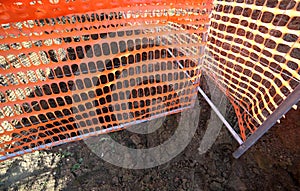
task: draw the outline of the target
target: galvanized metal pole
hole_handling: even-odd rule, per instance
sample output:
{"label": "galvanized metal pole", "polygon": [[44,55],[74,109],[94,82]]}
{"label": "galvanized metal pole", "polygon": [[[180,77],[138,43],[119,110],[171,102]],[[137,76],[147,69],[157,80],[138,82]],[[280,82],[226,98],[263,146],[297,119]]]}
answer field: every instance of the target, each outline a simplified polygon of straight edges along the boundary
{"label": "galvanized metal pole", "polygon": [[224,124],[227,129],[229,130],[232,135],[240,145],[243,143],[242,139],[240,137],[231,126],[220,112],[216,106],[214,104],[208,97],[200,87],[197,87],[197,88],[199,92],[204,98],[211,107],[213,110]]}
{"label": "galvanized metal pole", "polygon": [[261,138],[277,121],[278,120],[291,109],[293,105],[297,104],[300,100],[300,85],[298,85],[291,94],[287,96],[287,97],[278,107],[271,115],[267,117],[267,118],[259,128],[240,146],[233,154],[234,158],[238,158],[243,154]]}
{"label": "galvanized metal pole", "polygon": [[[216,106],[214,104],[208,97],[200,87],[198,85],[197,89],[198,91],[204,98],[223,123],[230,132],[232,135],[240,145],[243,143],[242,139],[240,137],[231,126],[220,112]],[[177,63],[181,69],[184,69],[183,65],[179,62],[176,60]],[[185,71],[184,72],[185,74],[190,80],[191,76]],[[168,49],[167,50],[171,56],[175,57],[172,52]]]}

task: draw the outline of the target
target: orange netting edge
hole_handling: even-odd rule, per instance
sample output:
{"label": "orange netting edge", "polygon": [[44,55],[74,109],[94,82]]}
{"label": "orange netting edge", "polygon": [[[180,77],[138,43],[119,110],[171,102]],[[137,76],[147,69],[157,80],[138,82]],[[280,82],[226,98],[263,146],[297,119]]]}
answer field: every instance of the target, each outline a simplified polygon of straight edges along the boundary
{"label": "orange netting edge", "polygon": [[234,0],[232,1],[216,1],[210,25],[207,60],[204,64],[204,69],[208,75],[214,79],[218,85],[229,98],[236,112],[238,118],[241,135],[244,141],[256,131],[263,123],[286,99],[295,89],[299,85],[300,77],[300,69],[299,65],[300,55],[300,17],[298,16],[300,11],[300,1],[288,1],[284,0],[280,1],[250,1]]}
{"label": "orange netting edge", "polygon": [[[186,35],[192,34],[195,32],[197,32],[201,34],[207,31],[205,30],[204,30],[206,26],[208,16],[206,12],[206,16],[199,15],[200,21],[199,20],[195,23],[193,21],[192,24],[198,24],[197,23],[203,25],[203,27],[198,27],[198,29],[194,27],[188,26],[188,28],[183,28],[181,33],[178,33],[178,37],[176,33],[175,33],[173,38],[175,39],[175,43],[177,40],[177,45],[175,46],[181,45],[182,47],[180,51],[185,53],[188,55],[189,53],[193,53],[194,50],[187,48],[195,46],[197,47],[205,45],[200,41],[199,42],[201,43],[190,44],[187,46],[183,44],[187,43],[186,39],[187,40],[191,41],[190,37],[180,37],[181,34]],[[22,153],[27,152],[31,152],[37,149],[44,149],[44,148],[75,140],[81,139],[91,135],[94,133],[86,133],[83,135],[81,135],[69,138],[63,139],[56,143],[54,139],[55,144],[51,143],[43,143],[41,144],[39,143],[38,147],[34,147],[27,149],[19,151],[15,151],[12,153],[6,155],[6,157],[11,157],[22,154]],[[26,60],[29,58],[31,61],[31,67],[30,65],[29,68],[37,71],[39,68],[40,70],[42,65],[43,66],[42,68],[46,69],[50,65],[45,65],[35,64],[36,62],[32,60],[33,59],[29,57],[27,58],[21,58],[17,59],[22,63],[25,64],[25,65],[21,67],[22,68],[14,69],[13,67],[9,68],[4,68],[5,73],[0,72],[2,73],[0,74],[5,74],[7,69],[7,71],[18,72],[28,72],[28,67],[27,65],[26,67]],[[29,95],[34,92],[35,92],[36,96],[40,90],[35,88],[39,83],[43,82],[43,79],[48,76],[53,76],[49,78],[51,78],[59,80],[62,82],[68,82],[68,80],[64,80],[60,79],[59,74],[60,76],[61,72],[52,70],[51,69],[49,74],[45,71],[46,75],[46,76],[41,74],[36,78],[40,78],[40,82],[35,84],[35,82],[29,79],[30,83],[33,83],[32,88],[34,88],[30,93]],[[6,116],[4,120],[7,121],[7,119],[11,120],[16,118],[11,116],[10,111],[14,110],[14,112],[20,112],[20,107],[24,112],[24,105],[20,104],[25,102],[19,102],[13,99],[15,99],[16,98],[9,99],[14,102],[13,103],[9,105],[5,104],[6,106],[5,112],[4,116]],[[46,58],[41,55],[39,57],[41,63],[45,64],[44,60],[46,59],[52,63],[54,64],[50,66],[55,68],[58,69],[60,64],[55,60],[60,60],[65,58],[58,58],[62,56],[56,52],[56,59],[53,60],[53,55],[52,58],[50,54],[53,54],[52,49],[48,47],[48,51],[46,54]],[[34,108],[39,101],[43,101],[43,97],[40,97],[40,99],[37,95],[35,98],[35,103],[31,106],[33,107],[29,113],[25,112],[20,114],[30,118],[34,113],[36,115],[40,112]],[[199,72],[197,65],[191,66],[189,62],[182,62],[183,65],[187,67],[193,67],[190,69],[185,71],[190,72],[191,76],[195,76],[195,80],[197,79],[197,75]],[[9,80],[9,84],[15,86],[15,93],[17,94],[18,89],[21,88],[28,88],[28,84],[27,83],[23,85],[19,84],[19,85],[14,84],[14,81],[10,74],[9,76],[11,77],[6,76]],[[168,17],[170,23],[170,20],[180,23],[179,28],[181,27],[185,27],[185,25],[188,25],[188,21],[178,17],[178,19],[175,14],[174,18],[171,19]],[[17,47],[17,50],[14,46],[10,45],[9,46],[10,49],[8,51],[4,49],[1,53],[5,53],[4,56],[10,56],[11,53],[18,53],[19,51]],[[125,125],[125,124],[118,127],[109,127],[101,132],[101,129],[99,132],[103,133],[111,131],[118,130],[122,129]],[[77,34],[81,34],[83,37],[82,33],[83,31],[78,32],[69,30],[70,31],[66,31],[66,34],[71,37],[76,35]],[[196,91],[191,90],[190,93],[187,93],[188,97],[188,102],[190,102],[194,99],[195,93]],[[16,32],[20,33],[20,30],[18,30],[18,27],[11,27],[13,28],[5,29],[6,30],[7,30],[14,34],[16,34]],[[187,105],[181,108],[175,109],[164,114],[168,114],[176,112],[179,112],[183,109],[190,107]],[[112,29],[102,28],[103,32],[106,32],[108,36],[113,33],[114,29]],[[102,22],[107,25],[105,26],[111,25],[116,23],[110,19],[106,20]],[[57,45],[53,44],[54,46],[62,48],[66,48],[70,46],[71,45],[66,43],[65,45],[59,44]],[[31,52],[25,45],[21,51],[24,53],[30,54]],[[79,80],[84,79],[85,74],[83,73],[79,76],[74,73],[74,70],[73,72],[77,78],[75,79]],[[82,24],[79,22],[74,25],[79,28],[86,26],[88,24]],[[41,27],[45,30],[46,28],[46,31],[50,29],[51,31],[51,26],[41,25],[38,26]],[[30,27],[24,27],[30,29],[26,31],[22,31],[22,33],[28,34],[33,32],[31,28]],[[10,90],[9,86],[4,86],[1,90],[5,91],[6,92]],[[85,43],[84,39],[81,44],[85,45],[85,47],[88,46],[89,41]],[[160,48],[160,53],[162,54],[166,54],[167,56],[167,53],[163,53],[164,49],[165,48]],[[94,32],[98,29],[90,28],[89,27],[90,32]],[[47,49],[48,44],[44,43],[44,44],[43,50]],[[27,38],[22,36],[15,37],[15,36],[12,38],[16,39],[21,38]],[[14,66],[15,61],[11,60],[13,61],[7,61]],[[31,41],[33,37],[37,39],[38,39],[40,35],[37,36],[31,36]],[[50,132],[47,130],[39,130],[39,132]],[[56,100],[56,105],[60,105],[60,101]],[[28,78],[32,77],[32,72],[31,74],[27,74]],[[10,93],[6,95],[9,97],[13,97],[11,93]],[[76,52],[73,53],[77,54],[77,56],[80,51],[79,52],[76,48]],[[195,57],[195,63],[197,61],[199,56],[198,55],[196,59]],[[27,109],[31,107],[30,105],[26,105]],[[141,119],[143,120],[139,120],[136,122],[142,122],[145,120]],[[173,53],[173,54],[178,56],[178,53],[174,52]],[[81,64],[80,67],[88,67]],[[60,90],[64,89],[60,86],[58,86]],[[132,20],[135,21],[139,19],[133,18]],[[51,35],[54,33],[50,33],[46,35],[44,36]],[[11,35],[6,36],[7,38],[11,38]],[[49,111],[55,111],[55,108],[54,108]],[[59,29],[56,25],[54,29]],[[113,73],[117,74],[118,70],[117,70]],[[169,50],[173,47],[168,46]],[[53,89],[58,89],[56,88],[51,87],[53,92]],[[146,19],[140,19],[145,22]],[[71,25],[75,23],[70,23],[67,25]],[[86,52],[84,52],[88,55],[90,53]],[[40,107],[43,107],[42,106],[41,102],[40,103]],[[24,131],[24,135],[26,135],[26,131]],[[59,36],[59,33],[54,35]],[[190,55],[189,56],[190,58],[194,58]],[[32,112],[33,110],[37,111],[33,113]],[[10,41],[3,41],[5,43]],[[69,53],[68,58],[70,58],[70,54]],[[18,132],[23,132],[20,130],[18,130]],[[172,49],[170,50],[175,51],[174,47],[173,50]],[[73,116],[77,113],[70,115]],[[107,11],[103,11],[108,13],[110,13]],[[176,24],[176,22],[174,26],[177,27]],[[168,45],[168,39],[166,42]],[[76,41],[74,41],[74,44],[76,44]],[[161,68],[163,68],[163,65],[161,65]],[[108,75],[112,73],[107,73],[107,75]],[[189,81],[191,79],[189,79],[185,81]],[[45,85],[48,83],[42,83]],[[12,107],[9,109],[6,107]],[[124,52],[129,56],[128,53]],[[84,34],[85,34],[89,32],[85,32]],[[186,43],[183,43],[182,45],[182,41]],[[69,63],[65,61],[64,63]],[[10,148],[11,151],[14,150]],[[137,55],[137,51],[135,54]],[[106,63],[106,67],[108,63]],[[65,73],[63,69],[63,73]],[[163,74],[161,77],[163,78]],[[111,63],[115,64],[114,62]],[[11,108],[16,107],[13,109]],[[175,4],[174,7],[176,7]],[[122,26],[119,27],[122,28]],[[180,56],[183,57],[183,55]],[[51,58],[50,60],[48,59]],[[100,81],[102,80],[101,78]]]}

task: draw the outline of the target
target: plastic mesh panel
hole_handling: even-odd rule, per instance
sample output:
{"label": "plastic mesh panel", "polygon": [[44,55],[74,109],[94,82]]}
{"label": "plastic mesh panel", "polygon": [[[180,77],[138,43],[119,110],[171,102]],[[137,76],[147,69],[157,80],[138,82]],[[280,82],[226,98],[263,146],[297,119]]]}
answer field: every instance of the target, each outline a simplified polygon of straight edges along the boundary
{"label": "plastic mesh panel", "polygon": [[215,1],[215,8],[212,15],[208,46],[208,56],[204,63],[206,71],[218,84],[223,91],[227,94],[235,108],[239,121],[239,125],[242,138],[245,140],[249,134],[254,132],[266,119],[286,98],[299,84],[300,76],[299,64],[300,62],[300,1],[288,0],[239,0],[233,1],[230,0],[226,1]]}
{"label": "plastic mesh panel", "polygon": [[[193,105],[196,94],[196,87],[200,73],[198,65],[205,42],[205,34],[207,30],[209,4],[198,1],[182,3],[175,3],[156,1],[141,4],[125,3],[121,1],[117,3],[99,3],[92,8],[85,7],[96,1],[65,1],[44,2],[42,7],[39,2],[21,1],[17,3],[12,2],[0,3],[1,10],[4,14],[0,18],[2,25],[0,29],[0,67],[0,100],[0,155],[20,154],[24,151],[29,152],[33,149],[40,149],[83,138],[97,134],[120,130],[132,123],[136,123],[160,116],[178,112]],[[72,12],[68,11],[64,6],[71,7],[74,5]],[[16,18],[13,13],[22,12],[21,16]],[[188,79],[185,73],[189,74],[193,80]],[[50,15],[51,10],[59,10]],[[178,66],[184,66],[183,70]]]}

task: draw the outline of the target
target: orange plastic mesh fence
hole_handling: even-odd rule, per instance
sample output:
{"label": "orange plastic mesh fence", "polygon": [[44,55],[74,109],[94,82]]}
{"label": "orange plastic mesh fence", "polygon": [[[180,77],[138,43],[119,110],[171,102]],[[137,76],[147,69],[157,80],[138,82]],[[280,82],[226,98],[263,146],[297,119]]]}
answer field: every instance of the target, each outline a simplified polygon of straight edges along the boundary
{"label": "orange plastic mesh fence", "polygon": [[[101,2],[93,0],[75,1],[50,0],[50,1],[13,1],[0,3],[0,39],[0,86],[0,151],[1,159],[79,139],[93,135],[122,129],[126,126],[160,116],[178,112],[193,105],[196,94],[196,87],[200,73],[198,64],[201,57],[209,20],[208,16],[211,6],[210,2],[201,0],[180,2],[172,1],[111,1]],[[192,80],[188,79],[184,73],[191,75]],[[179,68],[178,63],[184,66],[183,70]]]}
{"label": "orange plastic mesh fence", "polygon": [[245,140],[249,134],[253,133],[266,119],[286,98],[299,84],[300,76],[300,1],[290,0],[228,0],[224,1],[214,1],[215,8],[212,14],[210,31],[209,35],[208,52],[207,58],[204,62],[204,67],[209,76],[215,79],[219,86],[227,94],[235,108],[238,117],[241,136]]}

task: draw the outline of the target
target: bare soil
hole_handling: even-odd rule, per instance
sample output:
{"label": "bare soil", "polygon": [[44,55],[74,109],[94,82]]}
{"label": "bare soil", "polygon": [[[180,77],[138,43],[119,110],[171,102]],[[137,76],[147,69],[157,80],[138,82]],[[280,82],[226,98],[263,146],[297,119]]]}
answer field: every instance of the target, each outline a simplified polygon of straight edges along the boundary
{"label": "bare soil", "polygon": [[[44,151],[35,152],[0,163],[0,190],[77,190],[126,191],[132,190],[137,191],[141,190],[146,191],[158,190],[163,191],[179,191],[188,190],[192,191],[209,190],[283,190],[300,190],[300,110],[291,110],[281,122],[277,124],[246,153],[239,159],[234,159],[231,154],[239,145],[223,127],[216,141],[206,154],[199,154],[198,148],[204,133],[211,109],[201,98],[200,103],[202,105],[199,126],[195,135],[190,143],[182,153],[167,163],[150,169],[136,170],[126,169],[114,166],[106,162],[92,152],[83,141],[66,144]],[[176,118],[181,114],[177,114],[167,117],[162,127],[149,135],[136,134],[126,131],[111,133],[111,137],[129,147],[136,148],[147,148],[152,147],[168,139],[172,134],[176,125]]]}

